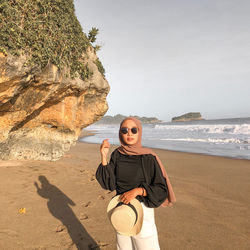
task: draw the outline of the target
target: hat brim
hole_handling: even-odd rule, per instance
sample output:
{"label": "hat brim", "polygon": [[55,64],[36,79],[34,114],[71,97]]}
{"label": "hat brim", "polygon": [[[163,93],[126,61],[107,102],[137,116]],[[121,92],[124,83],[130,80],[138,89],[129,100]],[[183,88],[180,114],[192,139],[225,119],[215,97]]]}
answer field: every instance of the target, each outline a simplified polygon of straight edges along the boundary
{"label": "hat brim", "polygon": [[[134,199],[130,201],[130,205],[131,203],[135,208],[137,212],[138,217],[136,222],[133,228],[128,232],[124,232],[116,231],[119,233],[123,235],[130,236],[134,236],[138,234],[141,230],[143,222],[143,209],[141,203],[136,199]],[[111,221],[111,217],[112,211],[117,205],[119,202],[120,204],[120,196],[122,195],[118,195],[114,197],[110,200],[110,201],[107,208],[107,211],[110,222]]]}

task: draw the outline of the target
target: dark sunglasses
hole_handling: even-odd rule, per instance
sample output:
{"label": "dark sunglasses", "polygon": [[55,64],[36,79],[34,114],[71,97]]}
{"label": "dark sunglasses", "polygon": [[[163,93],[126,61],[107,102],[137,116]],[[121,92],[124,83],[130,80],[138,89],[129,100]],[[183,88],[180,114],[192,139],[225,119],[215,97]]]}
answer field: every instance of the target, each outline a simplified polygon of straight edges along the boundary
{"label": "dark sunglasses", "polygon": [[122,134],[127,134],[130,129],[131,131],[133,134],[137,134],[138,132],[138,128],[136,127],[130,128],[132,129],[126,128],[128,127],[122,127],[120,131],[121,131]]}

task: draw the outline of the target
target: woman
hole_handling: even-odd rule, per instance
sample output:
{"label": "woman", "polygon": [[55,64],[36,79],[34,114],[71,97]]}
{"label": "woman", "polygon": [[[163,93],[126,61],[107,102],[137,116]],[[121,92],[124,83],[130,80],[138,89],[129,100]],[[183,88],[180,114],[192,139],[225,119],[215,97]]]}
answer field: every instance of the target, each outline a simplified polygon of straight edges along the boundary
{"label": "woman", "polygon": [[129,236],[123,235],[117,232],[117,250],[128,250],[132,249],[143,250],[155,250],[160,249],[158,241],[158,237],[154,217],[154,208],[161,206],[170,206],[176,201],[174,193],[165,170],[158,156],[150,149],[142,147],[141,143],[142,129],[140,121],[132,117],[128,117],[121,122],[119,132],[119,138],[122,145],[112,152],[109,164],[107,158],[110,146],[107,138],[103,141],[100,148],[101,158],[101,163],[98,168],[96,174],[96,178],[102,187],[111,191],[116,190],[117,195],[120,195],[120,201],[125,204],[129,204],[134,199],[140,200],[143,210],[144,216],[142,227],[140,233],[134,236]]}

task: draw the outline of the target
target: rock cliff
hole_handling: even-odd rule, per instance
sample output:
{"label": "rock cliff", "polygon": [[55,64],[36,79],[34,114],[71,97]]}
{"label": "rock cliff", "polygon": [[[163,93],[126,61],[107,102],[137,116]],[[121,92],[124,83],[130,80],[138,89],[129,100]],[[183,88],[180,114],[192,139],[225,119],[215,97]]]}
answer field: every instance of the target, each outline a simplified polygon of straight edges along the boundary
{"label": "rock cliff", "polygon": [[[106,97],[109,91],[109,86],[98,64],[99,60],[93,46],[86,42],[80,56],[72,61],[72,56],[78,53],[73,49],[77,46],[83,47],[80,43],[85,35],[77,38],[80,42],[64,39],[60,51],[61,61],[58,55],[58,47],[50,48],[48,40],[51,39],[52,45],[56,38],[57,34],[55,30],[55,36],[47,37],[47,41],[40,37],[34,36],[35,48],[32,43],[19,39],[16,43],[23,43],[26,47],[16,50],[14,41],[1,39],[0,44],[0,159],[14,159],[57,160],[76,142],[83,128],[102,118],[108,108]],[[14,26],[10,29],[11,33],[16,27],[20,30],[16,34],[21,36],[27,19],[20,19],[20,26],[17,17],[18,13],[17,7],[21,10],[19,15],[24,15],[28,6],[27,1],[4,1],[0,5],[0,15],[2,20],[0,33],[1,38],[12,34],[6,34],[9,25]],[[55,2],[42,0],[51,8],[53,16],[57,14],[57,22],[54,26],[60,30],[61,34],[76,39],[69,33],[79,34],[74,28],[80,29],[76,19],[76,25],[71,28],[73,8],[73,1],[59,1]],[[67,2],[71,5],[67,24],[65,20],[67,16],[62,18],[62,25],[59,21],[60,11],[66,13],[66,5],[61,9],[59,2],[65,3]],[[41,53],[46,54],[49,50],[52,55],[39,61],[41,52],[37,52],[38,48],[47,48]],[[8,9],[13,10],[16,15],[17,21],[15,26],[11,22]],[[39,29],[41,21],[34,18],[38,16],[32,13],[30,25],[37,24]],[[47,26],[43,25],[40,34],[44,33],[46,38],[46,29],[51,28],[52,24]],[[40,5],[44,12],[39,11],[44,18],[49,16],[44,9],[44,5]],[[63,25],[68,29],[66,33],[62,30]],[[41,2],[31,1],[33,5]],[[51,4],[58,4],[57,9]],[[46,46],[40,44],[47,42]],[[31,37],[26,34],[27,39]],[[34,6],[31,6],[34,13]],[[67,52],[63,58],[65,50]]]}
{"label": "rock cliff", "polygon": [[172,122],[183,122],[187,121],[200,120],[204,120],[204,117],[203,119],[200,112],[189,112],[191,113],[187,113],[183,115],[177,117],[173,117],[172,120]]}
{"label": "rock cliff", "polygon": [[60,158],[70,147],[78,139],[81,129],[98,120],[105,114],[108,108],[106,101],[106,96],[109,90],[109,85],[97,68],[94,62],[97,56],[90,47],[87,52],[88,58],[88,64],[93,74],[91,78],[83,81],[79,78],[72,79],[65,77],[64,73],[59,71],[57,67],[52,64],[48,64],[43,70],[36,68],[29,69],[24,66],[25,58],[21,57],[15,57],[10,55],[6,56],[0,53],[0,153],[0,159],[27,159],[56,160]]}

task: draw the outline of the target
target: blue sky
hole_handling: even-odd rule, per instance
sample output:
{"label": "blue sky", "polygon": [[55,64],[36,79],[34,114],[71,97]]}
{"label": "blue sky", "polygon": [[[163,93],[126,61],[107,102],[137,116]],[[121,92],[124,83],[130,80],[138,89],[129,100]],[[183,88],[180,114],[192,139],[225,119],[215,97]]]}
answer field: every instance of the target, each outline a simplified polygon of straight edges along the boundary
{"label": "blue sky", "polygon": [[106,76],[111,88],[107,99],[109,106],[107,114],[112,115],[120,113],[126,115],[155,116],[168,122],[172,117],[189,112],[201,112],[204,118],[209,119],[239,117],[250,117],[250,14],[250,0],[177,0],[173,1],[167,0],[104,0],[93,0],[89,1],[75,0],[76,15],[82,26],[84,32],[88,33],[91,27],[97,27],[100,33],[97,38],[97,43],[103,46],[98,54],[106,70]]}

